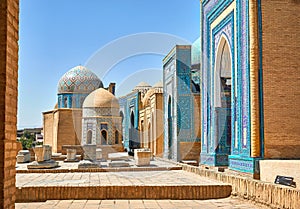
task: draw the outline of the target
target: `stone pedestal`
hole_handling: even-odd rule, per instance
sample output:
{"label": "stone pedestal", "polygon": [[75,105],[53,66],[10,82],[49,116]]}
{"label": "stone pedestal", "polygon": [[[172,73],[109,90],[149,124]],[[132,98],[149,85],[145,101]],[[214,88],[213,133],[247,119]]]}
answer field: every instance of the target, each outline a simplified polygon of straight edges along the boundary
{"label": "stone pedestal", "polygon": [[17,158],[16,156],[17,160],[17,163],[23,163],[30,162],[30,154],[29,150],[20,150],[18,153]]}
{"label": "stone pedestal", "polygon": [[27,167],[29,169],[46,169],[58,167],[58,162],[57,162],[53,160],[49,160],[47,161],[38,162],[36,161],[32,162],[29,166],[28,164]]}
{"label": "stone pedestal", "polygon": [[101,163],[98,161],[99,162],[87,160],[82,160],[78,165],[78,169],[86,169],[95,168],[99,168],[101,167]]}
{"label": "stone pedestal", "polygon": [[129,160],[129,156],[127,152],[119,152],[115,153],[109,153],[108,156],[108,160],[115,161]]}
{"label": "stone pedestal", "polygon": [[95,161],[96,159],[96,145],[83,145],[84,156],[84,160],[88,160]]}
{"label": "stone pedestal", "polygon": [[36,161],[32,162],[29,166],[28,164],[27,167],[29,169],[46,169],[58,167],[58,162],[51,160],[52,151],[52,147],[48,145],[44,145],[40,146],[36,146],[34,149],[35,154],[36,158]]}
{"label": "stone pedestal", "polygon": [[108,166],[111,167],[130,167],[130,164],[127,162],[123,160],[119,161],[112,161],[108,163]]}
{"label": "stone pedestal", "polygon": [[51,160],[52,151],[52,147],[48,145],[44,145],[40,146],[37,146],[34,148],[33,149],[35,153],[36,159],[37,162],[41,162]]}
{"label": "stone pedestal", "polygon": [[67,149],[67,159],[64,160],[64,162],[78,162],[79,161],[76,156],[76,149]]}
{"label": "stone pedestal", "polygon": [[101,163],[98,161],[96,161],[96,145],[83,145],[84,156],[84,160],[79,162],[78,169],[80,169],[85,168],[83,169],[97,168],[101,167]]}
{"label": "stone pedestal", "polygon": [[152,154],[150,149],[135,149],[134,152],[134,156],[135,162],[137,166],[149,166],[150,164],[151,154]]}
{"label": "stone pedestal", "polygon": [[101,148],[97,148],[96,151],[96,160],[102,160],[102,149]]}

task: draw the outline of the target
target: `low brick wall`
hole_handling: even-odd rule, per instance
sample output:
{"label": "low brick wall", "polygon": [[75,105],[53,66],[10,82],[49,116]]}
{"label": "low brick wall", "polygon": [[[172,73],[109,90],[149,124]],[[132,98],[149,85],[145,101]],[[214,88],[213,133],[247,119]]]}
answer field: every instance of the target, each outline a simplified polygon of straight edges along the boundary
{"label": "low brick wall", "polygon": [[300,190],[276,184],[264,182],[262,181],[253,179],[249,177],[245,177],[227,173],[218,172],[214,170],[208,170],[198,167],[182,164],[181,165],[183,170],[197,174],[201,176],[220,181],[232,185],[232,195],[240,197],[249,200],[275,208],[294,209],[299,209],[300,205]]}
{"label": "low brick wall", "polygon": [[16,193],[16,203],[25,202],[39,202],[49,200],[73,200],[86,199],[90,200],[95,199],[97,200],[102,199],[174,199],[178,200],[199,199],[213,199],[230,197],[231,191],[231,185],[185,185],[163,186],[158,186],[58,186],[36,187],[18,187]]}

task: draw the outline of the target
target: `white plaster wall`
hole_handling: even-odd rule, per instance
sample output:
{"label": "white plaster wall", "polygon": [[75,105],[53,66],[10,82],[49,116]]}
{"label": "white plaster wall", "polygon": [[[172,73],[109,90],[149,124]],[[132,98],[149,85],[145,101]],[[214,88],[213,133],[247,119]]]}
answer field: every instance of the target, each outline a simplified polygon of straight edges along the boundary
{"label": "white plaster wall", "polygon": [[259,161],[260,167],[260,180],[274,183],[275,179],[277,175],[293,177],[295,182],[296,182],[296,188],[300,188],[300,160],[261,160]]}

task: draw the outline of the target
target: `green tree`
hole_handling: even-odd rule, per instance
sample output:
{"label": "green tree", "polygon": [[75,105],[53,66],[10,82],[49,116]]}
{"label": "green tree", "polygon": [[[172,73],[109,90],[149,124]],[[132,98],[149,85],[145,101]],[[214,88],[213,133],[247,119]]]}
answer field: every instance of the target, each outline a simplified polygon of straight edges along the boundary
{"label": "green tree", "polygon": [[35,138],[34,134],[29,133],[28,131],[24,131],[24,132],[20,139],[19,138],[19,142],[21,142],[23,149],[26,150],[32,147],[32,146],[34,142]]}

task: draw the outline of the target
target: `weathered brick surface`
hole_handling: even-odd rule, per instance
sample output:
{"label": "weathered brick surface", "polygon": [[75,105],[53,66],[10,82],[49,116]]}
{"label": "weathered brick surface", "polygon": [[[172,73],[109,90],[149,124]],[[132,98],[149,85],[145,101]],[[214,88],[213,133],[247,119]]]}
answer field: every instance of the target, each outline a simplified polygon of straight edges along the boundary
{"label": "weathered brick surface", "polygon": [[229,197],[231,193],[231,186],[227,185],[203,185],[199,186],[195,185],[178,185],[176,186],[58,186],[36,187],[26,187],[18,188],[16,194],[17,198],[16,202],[36,202],[50,200],[66,200],[93,199],[97,200],[102,199],[175,199],[179,200],[188,199],[212,199]]}
{"label": "weathered brick surface", "polygon": [[262,17],[262,45],[263,83],[264,116],[265,158],[300,158],[300,105],[300,53],[299,55],[300,47],[300,1],[296,0],[273,0],[271,1],[261,1]]}
{"label": "weathered brick surface", "polygon": [[18,67],[18,29],[19,1],[17,0],[1,0],[0,5],[0,78],[0,155],[0,208],[14,208],[15,196],[15,165],[17,150],[18,148],[16,140],[17,107]]}

